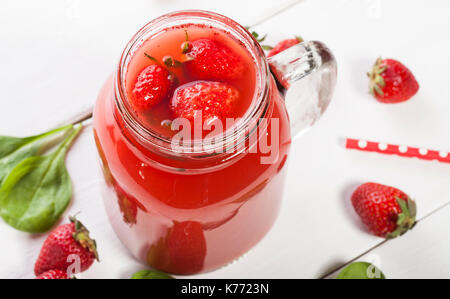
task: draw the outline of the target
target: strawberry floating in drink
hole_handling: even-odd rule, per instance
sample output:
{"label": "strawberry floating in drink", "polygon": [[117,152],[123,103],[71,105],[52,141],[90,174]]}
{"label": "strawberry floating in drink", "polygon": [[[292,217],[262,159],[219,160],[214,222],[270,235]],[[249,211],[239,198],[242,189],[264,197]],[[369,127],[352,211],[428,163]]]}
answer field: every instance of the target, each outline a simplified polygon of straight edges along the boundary
{"label": "strawberry floating in drink", "polygon": [[170,91],[174,80],[173,76],[163,67],[160,65],[155,64],[145,67],[140,73],[135,82],[133,91],[132,92],[131,103],[134,109],[139,110],[147,110],[158,104],[168,97]]}
{"label": "strawberry floating in drink", "polygon": [[403,234],[413,227],[415,223],[416,213],[416,206],[414,201],[404,192],[396,188],[376,183],[369,182],[361,185],[354,192],[351,198],[352,205],[359,216],[370,232],[378,236],[386,238],[394,238]]}
{"label": "strawberry floating in drink", "polygon": [[206,254],[206,243],[202,227],[200,223],[193,221],[187,221],[183,222],[176,222],[172,228],[167,238],[167,245],[172,273],[195,273],[199,271],[203,268],[204,261]]}
{"label": "strawberry floating in drink", "polygon": [[207,249],[206,241],[203,228],[199,222],[191,221],[175,222],[172,227],[169,228],[166,235],[158,240],[149,250],[146,258],[149,265],[162,271],[178,274],[190,274],[198,272],[202,270],[204,265]]}
{"label": "strawberry floating in drink", "polygon": [[419,89],[419,85],[411,71],[399,61],[392,59],[386,59],[378,58],[373,67],[371,72],[367,74],[370,80],[370,93],[379,101],[385,103],[397,103],[406,101],[416,94]]}
{"label": "strawberry floating in drink", "polygon": [[[60,270],[66,272],[69,267],[79,260],[79,269],[81,272],[86,270],[93,264],[94,260],[99,260],[96,248],[96,244],[95,240],[91,239],[89,235],[89,231],[74,217],[70,217],[70,222],[72,223],[61,225],[52,231],[45,241],[42,247],[38,258],[35,264],[34,271],[36,275],[40,275],[45,272],[51,270]],[[78,257],[78,259],[70,259],[71,255]]]}
{"label": "strawberry floating in drink", "polygon": [[236,80],[241,78],[245,69],[245,65],[240,57],[226,45],[219,41],[208,39],[198,39],[185,46],[188,49],[184,51],[189,60],[184,65],[189,75],[198,80]]}
{"label": "strawberry floating in drink", "polygon": [[193,121],[197,114],[201,111],[202,119],[203,121],[214,118],[222,120],[232,115],[233,108],[237,103],[239,99],[239,92],[232,86],[226,83],[205,81],[196,81],[179,87],[175,92],[170,103],[170,108],[174,117],[179,118],[184,118]]}

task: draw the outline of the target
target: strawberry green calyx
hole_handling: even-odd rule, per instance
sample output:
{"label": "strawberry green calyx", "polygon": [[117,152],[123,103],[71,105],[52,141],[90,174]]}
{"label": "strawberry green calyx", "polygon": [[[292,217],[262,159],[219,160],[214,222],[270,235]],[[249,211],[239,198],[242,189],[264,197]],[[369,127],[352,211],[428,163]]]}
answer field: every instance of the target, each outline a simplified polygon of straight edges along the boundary
{"label": "strawberry green calyx", "polygon": [[273,49],[273,47],[269,45],[265,45],[261,43],[264,42],[267,36],[267,34],[261,37],[260,34],[255,31],[250,31],[250,26],[246,26],[245,29],[247,29],[256,40],[257,42],[261,44],[261,47],[265,50],[269,51]]}
{"label": "strawberry green calyx", "polygon": [[183,42],[181,46],[182,52],[182,54],[187,54],[192,48],[192,46],[190,42],[188,41],[184,41],[186,42]]}
{"label": "strawberry green calyx", "polygon": [[75,226],[75,231],[72,235],[75,240],[84,248],[88,250],[90,252],[94,254],[96,260],[99,261],[99,258],[97,250],[96,241],[90,238],[89,234],[89,230],[79,221],[74,216],[70,216],[69,219]]}
{"label": "strawberry green calyx", "polygon": [[297,39],[299,43],[301,43],[305,40],[300,36],[296,36],[295,38]]}
{"label": "strawberry green calyx", "polygon": [[380,56],[376,61],[373,67],[371,72],[367,74],[370,80],[369,90],[372,95],[375,96],[376,94],[381,96],[385,95],[382,89],[386,86],[384,78],[380,75],[388,68],[383,64],[383,60]]}
{"label": "strawberry green calyx", "polygon": [[189,41],[189,35],[187,30],[185,30],[185,42],[183,42],[181,46],[182,52],[182,54],[185,54],[189,52],[192,48],[192,46],[190,42]]}
{"label": "strawberry green calyx", "polygon": [[165,56],[163,59],[163,64],[164,62],[165,66],[175,68],[179,67],[183,64],[180,61],[176,60],[171,56]]}
{"label": "strawberry green calyx", "polygon": [[251,33],[258,42],[261,43],[266,39],[267,35],[266,33],[264,36],[260,37],[260,36],[257,32],[253,31]]}
{"label": "strawberry green calyx", "polygon": [[409,230],[413,228],[416,222],[416,206],[415,201],[408,197],[407,200],[405,200],[398,197],[396,199],[401,209],[401,213],[398,215],[397,224],[397,228],[392,232],[385,237],[389,239],[395,238],[404,234]]}

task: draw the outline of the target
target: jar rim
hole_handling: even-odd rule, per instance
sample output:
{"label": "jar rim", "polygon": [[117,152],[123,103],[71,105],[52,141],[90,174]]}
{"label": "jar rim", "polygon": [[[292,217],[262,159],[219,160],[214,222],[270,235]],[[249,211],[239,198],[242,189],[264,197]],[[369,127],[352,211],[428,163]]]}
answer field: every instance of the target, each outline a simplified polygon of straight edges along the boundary
{"label": "jar rim", "polygon": [[[260,119],[266,115],[269,107],[269,69],[264,52],[259,43],[247,29],[235,21],[225,16],[213,12],[202,10],[184,10],[165,14],[151,21],[142,27],[129,41],[122,53],[117,70],[114,75],[114,87],[115,101],[118,113],[135,137],[144,145],[167,153],[195,155],[199,157],[209,157],[225,151],[229,146],[236,147],[236,145],[249,139],[249,135],[254,133],[257,128]],[[236,126],[229,130],[218,140],[216,136],[197,140],[192,140],[190,145],[181,144],[174,148],[172,143],[172,139],[157,133],[150,128],[144,126],[134,114],[129,104],[125,83],[128,65],[135,52],[145,42],[153,36],[165,29],[180,25],[195,24],[194,21],[200,21],[216,27],[222,26],[242,42],[256,63],[256,86],[251,105],[242,119]]]}

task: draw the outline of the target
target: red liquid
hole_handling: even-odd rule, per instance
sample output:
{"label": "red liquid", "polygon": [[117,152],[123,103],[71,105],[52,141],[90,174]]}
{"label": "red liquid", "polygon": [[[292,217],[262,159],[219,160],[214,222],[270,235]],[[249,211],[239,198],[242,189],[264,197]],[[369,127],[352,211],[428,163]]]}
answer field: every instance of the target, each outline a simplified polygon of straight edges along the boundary
{"label": "red liquid", "polygon": [[[116,107],[113,83],[110,78],[106,83],[99,96],[94,113],[95,139],[102,163],[102,167],[106,182],[103,195],[107,212],[113,226],[119,237],[135,256],[162,271],[178,274],[190,274],[212,270],[229,263],[249,250],[269,231],[277,216],[282,196],[285,168],[290,142],[289,124],[283,101],[272,79],[270,84],[268,118],[279,118],[279,144],[274,147],[276,158],[273,164],[261,164],[262,153],[243,153],[225,162],[220,155],[209,159],[185,159],[175,158],[143,145],[129,131]],[[233,82],[243,96],[236,116],[243,116],[252,104],[257,71],[246,49],[226,34],[209,28],[190,28],[189,33],[191,41],[201,37],[218,38],[246,58],[246,74],[240,82]],[[150,50],[153,56],[159,59],[166,55],[172,55],[176,58],[180,43],[184,40],[184,30],[166,31],[153,40],[145,42],[132,58],[125,81],[128,89],[140,70],[151,63],[142,53]],[[170,119],[166,101],[150,111],[138,116],[146,125],[164,135],[174,134],[159,124],[161,120]],[[271,121],[267,130],[268,140],[271,141]],[[179,74],[180,83],[190,80]]]}
{"label": "red liquid", "polygon": [[[210,39],[225,45],[238,55],[245,66],[242,79],[230,81],[220,80],[233,85],[239,92],[239,102],[229,118],[242,118],[252,103],[255,91],[256,72],[252,57],[238,41],[232,38],[223,31],[205,26],[191,24],[180,26],[166,30],[165,32],[145,42],[136,52],[133,56],[129,64],[125,81],[127,91],[129,98],[132,98],[132,92],[134,88],[136,80],[142,70],[156,62],[148,58],[145,54],[149,55],[161,63],[165,56],[169,56],[178,61],[184,61],[188,58],[181,51],[182,45],[186,40],[186,31],[190,42],[200,39]],[[150,127],[154,131],[165,137],[172,137],[176,132],[171,130],[169,126],[161,124],[166,120],[174,120],[168,108],[170,97],[157,105],[146,111],[135,111],[137,116],[146,127]],[[176,82],[174,89],[179,86],[197,80],[194,78],[190,78],[186,71],[181,67],[170,67],[166,69],[171,71],[176,78]]]}

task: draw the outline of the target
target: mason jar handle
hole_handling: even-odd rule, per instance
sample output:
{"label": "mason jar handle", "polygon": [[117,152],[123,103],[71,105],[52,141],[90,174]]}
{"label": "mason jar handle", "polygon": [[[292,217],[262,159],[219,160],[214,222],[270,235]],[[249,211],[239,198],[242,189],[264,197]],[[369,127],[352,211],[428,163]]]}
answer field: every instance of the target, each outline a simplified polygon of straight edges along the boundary
{"label": "mason jar handle", "polygon": [[334,56],[330,50],[321,42],[317,41],[307,41],[296,45],[276,55],[269,58],[268,62],[273,74],[281,85],[286,89],[285,102],[289,114],[291,125],[291,133],[294,138],[299,136],[314,124],[322,115],[330,103],[336,83],[337,77],[337,64]]}

